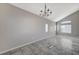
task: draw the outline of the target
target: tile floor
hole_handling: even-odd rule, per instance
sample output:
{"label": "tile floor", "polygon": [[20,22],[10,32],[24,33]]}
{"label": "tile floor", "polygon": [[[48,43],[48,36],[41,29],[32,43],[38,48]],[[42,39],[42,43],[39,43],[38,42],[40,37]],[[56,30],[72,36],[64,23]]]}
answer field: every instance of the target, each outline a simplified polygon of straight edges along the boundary
{"label": "tile floor", "polygon": [[56,37],[51,37],[47,39],[41,40],[35,43],[33,43],[29,45],[27,45],[23,47],[10,51],[2,54],[3,55],[79,55],[79,38],[66,36],[54,36]]}

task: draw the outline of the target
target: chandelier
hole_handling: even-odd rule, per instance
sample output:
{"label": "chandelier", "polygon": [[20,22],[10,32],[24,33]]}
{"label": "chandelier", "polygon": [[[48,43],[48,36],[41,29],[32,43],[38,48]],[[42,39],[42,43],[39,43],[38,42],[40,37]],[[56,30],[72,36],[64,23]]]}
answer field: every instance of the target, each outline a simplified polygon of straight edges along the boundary
{"label": "chandelier", "polygon": [[44,9],[40,10],[40,16],[49,16],[53,13],[52,12],[48,7],[47,9],[46,2],[45,4]]}

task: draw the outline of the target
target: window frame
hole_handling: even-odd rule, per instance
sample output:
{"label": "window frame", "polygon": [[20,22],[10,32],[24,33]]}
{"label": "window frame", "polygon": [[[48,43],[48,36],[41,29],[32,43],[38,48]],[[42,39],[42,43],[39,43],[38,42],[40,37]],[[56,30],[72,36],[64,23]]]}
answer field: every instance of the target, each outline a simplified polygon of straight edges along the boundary
{"label": "window frame", "polygon": [[[61,22],[60,27],[60,32],[63,33],[68,33],[68,34],[72,33],[72,28],[71,21],[67,23],[68,22],[63,21],[65,22]],[[67,31],[63,32],[61,28],[62,25],[65,25],[63,26],[67,25],[71,25],[70,30],[71,31],[67,32],[68,30],[66,27]]]}

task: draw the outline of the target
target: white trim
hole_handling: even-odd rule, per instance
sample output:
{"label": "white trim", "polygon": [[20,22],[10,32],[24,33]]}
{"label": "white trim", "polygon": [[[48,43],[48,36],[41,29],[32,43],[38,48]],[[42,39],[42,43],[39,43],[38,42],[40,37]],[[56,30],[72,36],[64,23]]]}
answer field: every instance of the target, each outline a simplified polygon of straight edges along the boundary
{"label": "white trim", "polygon": [[[57,22],[62,19],[66,17],[79,10],[79,6],[75,7],[74,7],[68,10],[61,15],[60,15],[56,18],[53,20],[49,18],[43,17],[41,18],[44,18],[54,22]],[[26,11],[26,9],[19,7],[15,4],[13,3],[9,3],[9,4],[17,7]],[[42,17],[32,12],[29,13],[31,13],[40,17]],[[29,12],[29,11],[28,10],[28,12]],[[59,10],[59,12],[60,12],[60,11]]]}
{"label": "white trim", "polygon": [[55,22],[57,22],[62,19],[70,15],[79,10],[79,7],[75,7],[77,8],[74,8],[64,13],[62,13],[64,14],[59,16],[61,17],[57,17],[55,20]]}
{"label": "white trim", "polygon": [[27,45],[34,43],[41,40],[46,39],[51,37],[53,36],[46,36],[48,37],[44,37],[40,39],[27,43],[20,46],[19,46],[9,49],[6,50],[1,52],[0,53],[1,54],[8,52],[15,49],[20,48]]}

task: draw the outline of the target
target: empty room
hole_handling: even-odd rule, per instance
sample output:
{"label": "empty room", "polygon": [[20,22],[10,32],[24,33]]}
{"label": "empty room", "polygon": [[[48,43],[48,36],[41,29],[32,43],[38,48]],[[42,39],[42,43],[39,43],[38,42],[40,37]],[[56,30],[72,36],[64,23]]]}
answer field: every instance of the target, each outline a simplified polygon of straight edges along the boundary
{"label": "empty room", "polygon": [[0,55],[79,55],[79,3],[0,3]]}

